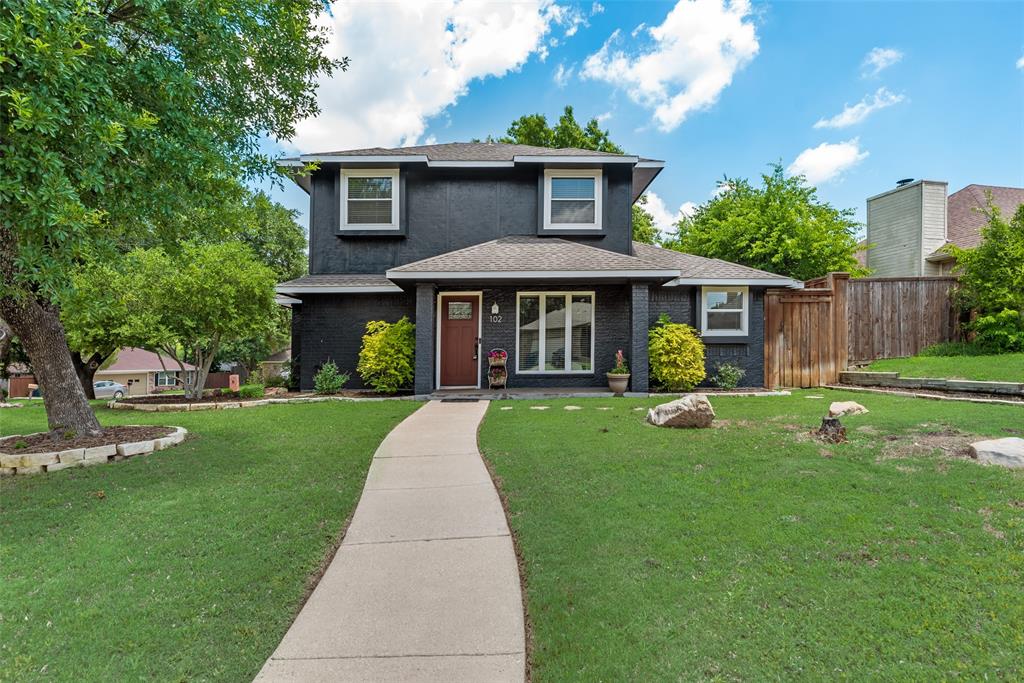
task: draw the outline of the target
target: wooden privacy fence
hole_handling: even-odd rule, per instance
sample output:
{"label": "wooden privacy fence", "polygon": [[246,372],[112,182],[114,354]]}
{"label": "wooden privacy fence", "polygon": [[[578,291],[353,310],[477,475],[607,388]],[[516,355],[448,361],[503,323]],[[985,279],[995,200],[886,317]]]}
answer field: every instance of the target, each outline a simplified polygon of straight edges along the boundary
{"label": "wooden privacy fence", "polygon": [[769,289],[765,295],[765,385],[769,387],[814,387],[837,382],[849,363],[914,355],[926,346],[959,339],[959,328],[951,294],[957,278],[949,277],[868,278],[851,279],[844,273],[832,273],[825,277],[808,281],[803,290]]}
{"label": "wooden privacy fence", "polygon": [[849,275],[845,273],[832,273],[824,279],[808,282],[804,289],[768,289],[765,295],[765,386],[770,387],[813,387],[837,382],[841,371],[847,368],[848,330],[846,316],[846,303]]}
{"label": "wooden privacy fence", "polygon": [[850,360],[854,362],[915,355],[926,346],[959,339],[958,317],[953,305],[951,292],[957,280],[953,277],[910,277],[906,278],[858,278],[849,281],[847,308]]}

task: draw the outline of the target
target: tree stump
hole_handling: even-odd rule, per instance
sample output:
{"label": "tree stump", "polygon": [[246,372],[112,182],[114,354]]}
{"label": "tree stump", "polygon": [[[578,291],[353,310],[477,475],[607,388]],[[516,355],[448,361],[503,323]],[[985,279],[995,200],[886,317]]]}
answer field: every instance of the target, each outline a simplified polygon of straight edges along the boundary
{"label": "tree stump", "polygon": [[839,419],[834,417],[824,417],[820,427],[814,433],[818,438],[827,443],[842,443],[847,441],[845,427],[841,424]]}

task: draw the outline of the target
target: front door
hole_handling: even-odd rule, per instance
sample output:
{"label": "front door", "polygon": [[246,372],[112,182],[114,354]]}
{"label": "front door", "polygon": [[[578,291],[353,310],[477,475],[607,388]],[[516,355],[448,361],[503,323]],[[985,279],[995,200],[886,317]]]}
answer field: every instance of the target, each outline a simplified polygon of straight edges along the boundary
{"label": "front door", "polygon": [[440,351],[440,386],[445,387],[477,387],[479,378],[478,345],[477,341],[479,326],[479,298],[475,295],[442,295],[441,300]]}

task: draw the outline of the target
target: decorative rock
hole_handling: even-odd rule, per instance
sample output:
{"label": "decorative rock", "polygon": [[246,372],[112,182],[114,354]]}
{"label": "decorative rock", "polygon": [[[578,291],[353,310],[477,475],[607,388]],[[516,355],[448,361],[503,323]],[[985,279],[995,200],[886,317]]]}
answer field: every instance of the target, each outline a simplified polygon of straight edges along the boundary
{"label": "decorative rock", "polygon": [[12,467],[0,467],[0,477],[14,476],[16,472],[16,469]]}
{"label": "decorative rock", "polygon": [[154,440],[154,450],[163,450],[179,443],[183,441],[187,432],[182,427],[176,427],[175,432],[165,437]]}
{"label": "decorative rock", "polygon": [[[85,456],[85,451],[84,447],[79,449],[73,449],[60,452],[58,455],[59,464],[71,465],[78,464]],[[47,471],[52,471],[48,469]]]}
{"label": "decorative rock", "polygon": [[17,475],[35,474],[43,473],[44,469],[43,466],[28,466],[17,468]]}
{"label": "decorative rock", "polygon": [[999,439],[981,441],[970,444],[970,455],[981,463],[997,465],[1009,468],[1018,469],[1024,468],[1024,439],[1017,437],[1008,437]]}
{"label": "decorative rock", "polygon": [[0,467],[5,468],[15,468],[19,466],[21,457],[16,454],[0,453]]}
{"label": "decorative rock", "polygon": [[147,441],[134,442],[118,444],[116,448],[116,454],[123,456],[130,456],[149,453],[154,450],[154,443],[151,439]]}
{"label": "decorative rock", "polygon": [[663,427],[684,428],[705,428],[710,426],[715,416],[712,406],[704,394],[687,394],[679,399],[654,407],[647,412],[647,420],[650,424]]}
{"label": "decorative rock", "polygon": [[843,402],[831,402],[829,410],[828,417],[839,417],[849,415],[865,414],[869,412],[866,408],[858,403],[851,401],[845,401]]}
{"label": "decorative rock", "polygon": [[83,459],[97,459],[101,458],[105,459],[116,454],[118,449],[114,443],[109,445],[100,446],[84,449]]}
{"label": "decorative rock", "polygon": [[76,461],[61,462],[54,464],[48,465],[44,468],[46,472],[54,472],[65,469],[81,466],[82,460],[80,459]]}
{"label": "decorative rock", "polygon": [[24,469],[44,466],[45,465],[55,464],[59,461],[57,452],[47,452],[45,453],[34,453],[21,455],[17,466],[20,472]]}
{"label": "decorative rock", "polygon": [[94,456],[92,457],[84,458],[81,462],[81,466],[89,466],[101,464],[106,464],[110,458],[107,456]]}

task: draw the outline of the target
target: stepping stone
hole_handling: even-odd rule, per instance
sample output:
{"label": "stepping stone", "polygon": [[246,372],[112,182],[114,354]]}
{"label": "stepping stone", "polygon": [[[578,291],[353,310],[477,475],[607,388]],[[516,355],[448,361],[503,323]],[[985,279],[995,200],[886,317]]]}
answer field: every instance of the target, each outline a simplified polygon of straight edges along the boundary
{"label": "stepping stone", "polygon": [[564,407],[564,410],[569,411],[577,411],[582,409],[580,406],[568,405]]}
{"label": "stepping stone", "polygon": [[807,399],[823,399],[824,397],[825,396],[815,395],[808,395],[804,397]]}
{"label": "stepping stone", "polygon": [[631,410],[636,411],[641,411],[646,410],[642,407],[635,407]]}
{"label": "stepping stone", "polygon": [[500,408],[500,410],[505,411],[513,410],[513,407],[511,406],[504,406]]}
{"label": "stepping stone", "polygon": [[530,406],[531,409],[536,410],[545,410],[549,409],[549,406]]}
{"label": "stepping stone", "polygon": [[603,406],[601,407],[597,407],[597,410],[606,411],[608,411],[612,409],[611,407]]}

